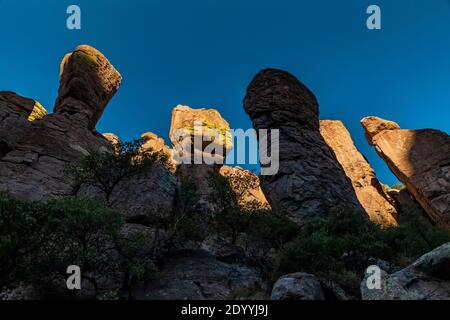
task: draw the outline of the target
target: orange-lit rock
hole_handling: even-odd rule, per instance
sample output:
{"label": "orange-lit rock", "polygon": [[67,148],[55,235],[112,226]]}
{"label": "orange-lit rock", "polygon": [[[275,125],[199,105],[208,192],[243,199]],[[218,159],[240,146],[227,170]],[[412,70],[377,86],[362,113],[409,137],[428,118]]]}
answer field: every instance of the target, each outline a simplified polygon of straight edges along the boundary
{"label": "orange-lit rock", "polygon": [[[369,132],[375,118],[375,124],[380,122],[379,118],[368,117],[362,120],[362,125],[371,139],[368,143],[373,143],[377,152],[397,177],[406,187],[434,222],[442,226],[450,227],[450,138],[447,133],[433,129],[409,130],[395,129],[394,126],[389,125],[388,129],[375,131],[375,135]],[[384,123],[392,123],[387,121]]]}
{"label": "orange-lit rock", "polygon": [[397,225],[396,216],[397,218],[397,211],[385,194],[381,185],[370,165],[362,154],[356,148],[349,132],[341,121],[322,120],[320,124],[321,133],[325,140],[332,150],[347,175],[350,179],[357,196],[358,200],[368,215],[371,221],[382,226],[390,226]]}

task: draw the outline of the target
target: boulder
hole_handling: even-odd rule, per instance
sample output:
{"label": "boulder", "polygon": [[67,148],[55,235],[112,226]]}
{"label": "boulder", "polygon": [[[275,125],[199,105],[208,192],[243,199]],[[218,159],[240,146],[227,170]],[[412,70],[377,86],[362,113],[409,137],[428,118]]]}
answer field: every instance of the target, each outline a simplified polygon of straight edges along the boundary
{"label": "boulder", "polygon": [[173,150],[165,144],[165,141],[152,132],[146,132],[140,136],[144,143],[142,146],[143,151],[147,151],[158,152],[166,155],[169,161],[170,170],[175,173],[176,166],[175,162],[173,158]]}
{"label": "boulder", "polygon": [[354,143],[349,132],[341,121],[323,120],[320,123],[320,130],[323,137],[332,150],[347,175],[351,181],[359,202],[372,222],[385,227],[398,225],[397,220],[397,211],[384,191],[382,185],[376,176],[374,171],[364,156],[359,152]]}
{"label": "boulder", "polygon": [[260,182],[258,176],[251,172],[240,167],[224,166],[220,168],[220,174],[227,178],[231,188],[236,195],[238,205],[245,211],[251,212],[257,210],[269,210],[270,206],[260,187]]}
{"label": "boulder", "polygon": [[86,45],[81,45],[76,48],[74,52],[67,54],[62,61],[60,69],[60,85],[57,99],[55,105],[54,112],[60,114],[66,113],[70,115],[77,114],[81,114],[85,116],[86,126],[90,129],[94,129],[106,106],[119,88],[122,78],[117,70],[112,65],[104,55],[94,48]]}
{"label": "boulder", "polygon": [[[223,118],[217,110],[213,109],[193,109],[187,106],[178,105],[172,112],[172,116],[170,132],[170,138],[174,148],[175,153],[174,155],[178,162],[185,157],[189,160],[194,156],[198,159],[196,164],[204,164],[206,159],[218,158],[215,164],[223,164],[225,155],[233,148],[233,139],[228,122]],[[196,137],[199,143],[195,144]]]}
{"label": "boulder", "polygon": [[325,300],[325,296],[320,282],[318,278],[313,275],[306,273],[294,273],[283,276],[277,280],[273,288],[271,295],[271,300]]}
{"label": "boulder", "polygon": [[[390,169],[405,186],[423,208],[431,219],[437,224],[446,227],[450,227],[450,137],[447,133],[433,129],[413,130],[403,130],[398,128],[389,121],[383,124],[383,119],[372,117],[362,119],[362,125],[366,131],[366,135],[370,137],[369,143],[373,144],[378,154],[386,163]],[[374,130],[373,127],[380,128],[389,128],[382,130]]]}
{"label": "boulder", "polygon": [[363,300],[450,300],[450,243],[447,243],[424,255],[412,264],[404,269],[389,275],[383,270],[381,270],[381,285],[380,289],[368,289],[367,282],[369,274],[367,273],[365,278],[361,284],[361,291]]}
{"label": "boulder", "polygon": [[320,133],[318,103],[312,92],[302,84],[292,75],[284,71],[273,69],[266,69],[257,74],[248,87],[244,103],[244,109],[249,115],[256,130],[263,129],[279,129],[279,169],[277,174],[261,176],[261,186],[272,208],[289,217],[300,225],[304,224],[307,219],[320,216],[325,216],[337,208],[349,207],[362,212],[362,208],[358,202],[350,181],[345,174],[330,148],[325,142]]}
{"label": "boulder", "polygon": [[267,285],[262,279],[258,272],[247,266],[236,263],[227,263],[219,261],[212,256],[202,251],[182,253],[166,262],[161,268],[158,279],[153,281],[146,285],[143,283],[132,290],[132,294],[135,299],[143,300],[212,300],[225,299],[234,293],[239,290],[244,290],[258,292],[265,292],[267,289]]}

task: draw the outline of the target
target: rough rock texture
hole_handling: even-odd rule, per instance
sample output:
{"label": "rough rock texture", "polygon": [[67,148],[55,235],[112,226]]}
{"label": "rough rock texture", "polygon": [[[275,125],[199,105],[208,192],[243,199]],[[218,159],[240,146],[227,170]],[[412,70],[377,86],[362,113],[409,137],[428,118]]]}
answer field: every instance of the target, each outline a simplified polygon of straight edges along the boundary
{"label": "rough rock texture", "polygon": [[381,289],[368,289],[366,284],[367,282],[367,275],[361,284],[361,291],[363,300],[450,300],[450,243],[447,243],[424,255],[411,265],[404,269],[389,275],[383,270],[381,274]]}
{"label": "rough rock texture", "polygon": [[2,91],[4,92],[0,92],[0,159],[15,147],[16,141],[20,140],[32,126],[32,121],[43,118],[48,113],[37,101],[27,98],[22,97],[14,93]]}
{"label": "rough rock texture", "polygon": [[[399,129],[389,121],[383,126],[383,119],[372,117],[362,119],[362,124],[366,131],[366,135],[370,138],[369,142],[375,146],[377,152],[397,177],[406,187],[435,223],[442,226],[450,227],[450,136],[444,132],[432,129],[416,130],[405,130]],[[383,130],[374,130],[373,127],[380,128],[390,128]]]}
{"label": "rough rock texture", "polygon": [[[30,117],[29,109],[20,106],[26,99],[17,97],[6,104],[15,114],[11,119],[8,113],[7,121],[18,120],[14,123],[18,128],[17,138],[8,138],[8,136],[17,134],[14,130],[9,133],[4,131],[3,120],[0,141],[8,141],[15,140],[13,146],[8,148],[0,159],[0,191],[24,200],[41,200],[56,196],[72,195],[74,191],[74,181],[63,172],[66,164],[79,159],[90,152],[97,150],[108,143],[105,138],[93,130],[101,113],[117,88],[120,81],[120,76],[104,57],[96,50],[86,46],[81,46],[72,54],[66,55],[62,67],[60,94],[57,99],[55,113],[47,116],[38,121],[33,121],[30,125],[24,121],[24,117]],[[25,109],[22,115],[16,110]]]}
{"label": "rough rock texture", "polygon": [[141,138],[144,142],[142,146],[143,151],[144,150],[150,150],[154,152],[160,152],[164,154],[168,157],[169,161],[170,164],[171,162],[171,172],[175,171],[176,165],[173,158],[173,150],[165,144],[165,140],[159,137],[155,134],[151,132],[147,132],[143,134],[142,133]]}
{"label": "rough rock texture", "polygon": [[[133,176],[120,182],[114,189],[110,197],[110,202],[113,207],[125,213],[126,217],[129,221],[139,221],[153,215],[159,215],[162,217],[166,217],[170,215],[173,209],[178,186],[177,180],[171,172],[161,165],[155,164],[141,174]],[[87,185],[82,185],[77,194],[78,196],[96,198],[104,200],[105,196],[101,190],[95,186]]]}
{"label": "rough rock texture", "polygon": [[236,195],[238,204],[245,210],[262,209],[270,210],[270,206],[260,187],[260,182],[258,176],[257,176],[251,172],[240,167],[235,167],[223,166],[220,170],[220,174],[227,178],[232,189]]}
{"label": "rough rock texture", "polygon": [[[213,150],[206,150],[210,152],[205,152],[206,147],[211,148],[215,147],[222,152],[222,157],[218,157],[221,162],[216,164],[223,164],[223,158],[233,147],[233,140],[228,122],[221,116],[217,110],[213,109],[193,109],[187,106],[178,105],[172,112],[172,116],[170,132],[170,138],[175,150],[175,155],[180,157],[198,155],[210,158]],[[202,139],[198,145],[195,145],[194,140],[196,136]],[[195,122],[198,122],[198,127],[195,127]],[[198,163],[205,163],[203,161]]]}
{"label": "rough rock texture", "polygon": [[365,132],[365,135],[368,142],[371,146],[374,146],[374,142],[373,140],[375,136],[379,133],[383,131],[390,130],[395,130],[400,129],[400,127],[397,123],[379,118],[370,116],[363,119],[362,121]]}
{"label": "rough rock texture", "polygon": [[323,291],[319,280],[313,275],[306,273],[294,273],[283,276],[277,280],[273,288],[271,295],[271,300],[325,300],[325,296]]}
{"label": "rough rock texture", "polygon": [[201,251],[196,252],[190,252],[185,255],[181,255],[170,260],[163,266],[158,278],[147,285],[143,284],[139,287],[135,288],[132,293],[135,298],[141,300],[205,300],[224,299],[239,290],[266,291],[266,285],[257,272],[247,266],[241,264],[225,263],[217,260],[213,257]]}
{"label": "rough rock texture", "polygon": [[318,115],[318,104],[313,94],[291,74],[280,70],[268,69],[262,71],[253,79],[248,88],[244,103],[244,108],[249,115],[256,130],[263,129],[280,129],[279,172],[271,176],[262,176],[261,181],[262,188],[272,207],[278,211],[285,214],[298,223],[303,224],[305,219],[329,214],[333,209],[341,207],[352,207],[362,211],[350,182],[330,149],[320,134]]}
{"label": "rough rock texture", "polygon": [[382,226],[393,226],[397,225],[397,211],[386,195],[380,182],[376,177],[375,173],[366,159],[356,148],[349,132],[341,121],[324,120],[320,122],[320,130],[323,137],[332,150],[347,175],[350,179],[357,196],[358,200],[368,215],[371,221]]}
{"label": "rough rock texture", "polygon": [[89,46],[82,45],[77,47],[75,51],[66,55],[61,63],[60,78],[60,86],[54,112],[61,114],[66,113],[70,114],[81,113],[86,116],[88,129],[94,129],[106,106],[118,89],[122,80],[121,76],[104,55],[97,50]]}

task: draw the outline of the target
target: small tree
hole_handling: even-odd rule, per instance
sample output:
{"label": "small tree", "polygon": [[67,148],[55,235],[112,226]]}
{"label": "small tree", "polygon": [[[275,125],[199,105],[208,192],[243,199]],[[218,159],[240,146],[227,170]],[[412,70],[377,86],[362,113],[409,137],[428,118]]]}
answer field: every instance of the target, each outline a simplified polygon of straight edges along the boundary
{"label": "small tree", "polygon": [[150,149],[141,149],[143,142],[141,139],[136,139],[129,142],[119,142],[115,144],[111,144],[107,150],[96,151],[84,157],[77,163],[68,165],[65,170],[70,176],[74,177],[77,183],[91,185],[99,188],[104,194],[107,202],[110,203],[110,198],[115,188],[120,182],[137,174],[141,173],[154,164],[159,163],[165,166],[169,166],[169,158],[164,152],[155,152]]}

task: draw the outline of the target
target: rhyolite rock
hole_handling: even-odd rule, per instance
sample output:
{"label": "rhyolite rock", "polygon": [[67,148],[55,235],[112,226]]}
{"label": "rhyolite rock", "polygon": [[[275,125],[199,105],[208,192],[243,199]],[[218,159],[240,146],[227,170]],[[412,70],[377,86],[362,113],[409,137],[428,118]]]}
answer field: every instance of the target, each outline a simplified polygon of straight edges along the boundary
{"label": "rhyolite rock", "polygon": [[[217,158],[216,164],[223,164],[225,155],[233,148],[233,139],[228,122],[223,118],[217,110],[213,109],[194,109],[187,106],[178,105],[172,112],[172,117],[170,131],[170,138],[175,150],[174,156],[180,162],[180,158],[192,159],[195,155],[198,159],[194,164],[200,164],[205,163],[205,159]],[[198,137],[198,143],[195,142]]]}
{"label": "rhyolite rock", "polygon": [[382,226],[393,226],[397,225],[397,210],[383,190],[383,186],[377,178],[374,171],[364,156],[359,152],[354,143],[349,132],[341,121],[323,120],[320,123],[320,130],[323,137],[332,150],[347,175],[351,181],[357,197],[360,203],[372,222]]}
{"label": "rhyolite rock", "polygon": [[[7,99],[8,110],[20,115],[19,109],[24,110],[20,116],[14,115],[9,121],[17,120],[14,124],[19,128],[17,137],[7,151],[0,159],[0,191],[24,200],[42,200],[57,196],[73,195],[75,186],[73,179],[65,174],[65,168],[68,163],[73,162],[90,153],[108,145],[108,141],[95,131],[95,126],[107,103],[117,89],[120,82],[120,76],[101,53],[95,49],[87,46],[79,46],[74,53],[66,55],[63,61],[61,71],[61,83],[54,113],[32,122],[23,122],[33,114],[31,110],[32,100],[15,97]],[[4,125],[2,121],[2,136],[0,140],[4,140]]]}
{"label": "rhyolite rock", "polygon": [[58,95],[55,106],[54,112],[61,114],[66,113],[70,115],[80,113],[86,116],[86,124],[89,129],[94,129],[106,106],[119,88],[122,78],[117,70],[112,65],[104,55],[94,48],[86,45],[81,45],[76,48],[74,52],[67,54],[62,61],[60,69],[60,85]]}
{"label": "rhyolite rock", "polygon": [[266,69],[257,74],[248,87],[244,103],[244,109],[249,115],[256,130],[263,129],[279,129],[279,171],[274,175],[265,175],[261,177],[261,186],[272,208],[289,217],[302,226],[308,218],[328,215],[334,209],[346,207],[353,208],[362,212],[351,184],[330,148],[325,142],[320,133],[318,103],[312,92],[302,84],[292,75],[284,71],[273,69]]}
{"label": "rhyolite rock", "polygon": [[320,282],[318,278],[313,275],[306,273],[302,273],[298,272],[300,273],[296,273],[285,275],[278,279],[274,285],[271,295],[271,300],[325,300],[325,296]]}
{"label": "rhyolite rock", "polygon": [[374,273],[368,272],[361,284],[361,291],[363,300],[450,300],[450,243],[447,243],[424,255],[408,267],[390,275],[381,269],[381,284],[380,288],[369,289],[367,283],[368,277]]}
{"label": "rhyolite rock", "polygon": [[199,250],[188,254],[180,254],[170,259],[162,266],[157,279],[147,284],[143,283],[132,290],[132,294],[135,299],[142,300],[210,300],[225,299],[237,291],[247,290],[265,292],[267,289],[267,285],[259,273],[250,267],[239,263],[227,263],[220,261],[203,251]]}
{"label": "rhyolite rock", "polygon": [[376,151],[421,206],[436,224],[446,227],[450,227],[450,137],[447,133],[433,129],[411,130],[403,130],[389,121],[374,117],[367,117],[361,121],[371,144],[375,146]]}
{"label": "rhyolite rock", "polygon": [[269,210],[270,206],[260,187],[260,182],[258,176],[251,172],[240,167],[231,167],[226,165],[220,168],[220,174],[227,178],[229,185],[236,195],[237,202],[244,211]]}
{"label": "rhyolite rock", "polygon": [[141,135],[141,139],[143,140],[142,150],[145,151],[156,152],[164,154],[167,157],[169,166],[171,171],[174,172],[176,168],[176,164],[173,158],[173,150],[165,144],[165,141],[152,132],[147,132]]}

